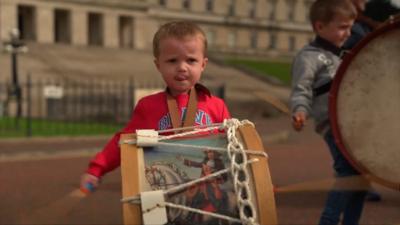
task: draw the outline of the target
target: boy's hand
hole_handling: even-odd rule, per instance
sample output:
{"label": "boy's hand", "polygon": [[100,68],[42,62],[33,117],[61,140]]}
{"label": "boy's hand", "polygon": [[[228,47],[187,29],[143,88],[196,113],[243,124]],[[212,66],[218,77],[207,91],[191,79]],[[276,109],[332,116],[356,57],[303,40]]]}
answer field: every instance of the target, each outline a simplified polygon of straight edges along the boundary
{"label": "boy's hand", "polygon": [[80,188],[83,192],[88,193],[93,192],[99,186],[100,180],[99,178],[93,175],[86,173],[82,175],[81,179]]}
{"label": "boy's hand", "polygon": [[292,124],[293,128],[297,131],[301,131],[305,124],[307,118],[306,117],[306,113],[303,111],[299,111],[295,113],[292,118]]}

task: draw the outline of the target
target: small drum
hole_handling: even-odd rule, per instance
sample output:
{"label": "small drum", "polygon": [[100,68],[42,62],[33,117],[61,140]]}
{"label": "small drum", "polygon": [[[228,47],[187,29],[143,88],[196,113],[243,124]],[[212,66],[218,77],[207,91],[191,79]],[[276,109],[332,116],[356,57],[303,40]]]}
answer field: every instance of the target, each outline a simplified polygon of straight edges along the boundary
{"label": "small drum", "polygon": [[339,147],[346,157],[361,173],[365,174],[373,180],[400,191],[400,19],[388,21],[381,27],[367,36],[345,57],[335,76],[331,89],[329,110],[333,132]]}
{"label": "small drum", "polygon": [[[267,157],[262,146],[261,140],[252,124],[247,121],[243,122],[233,119],[215,127],[196,128],[196,130],[165,136],[150,130],[138,130],[135,135],[126,134],[121,136],[121,164],[124,224],[130,224],[245,224],[277,224],[277,219],[273,189],[269,172]],[[225,133],[217,132],[221,129],[225,129]],[[232,120],[238,126],[233,126]]]}

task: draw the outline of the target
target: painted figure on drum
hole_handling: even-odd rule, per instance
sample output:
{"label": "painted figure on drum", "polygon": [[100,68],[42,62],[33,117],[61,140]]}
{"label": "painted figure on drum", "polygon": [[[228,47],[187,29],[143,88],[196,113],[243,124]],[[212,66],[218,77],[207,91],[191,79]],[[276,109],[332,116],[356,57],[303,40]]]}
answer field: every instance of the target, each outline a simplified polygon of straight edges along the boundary
{"label": "painted figure on drum", "polygon": [[[229,163],[228,158],[218,152],[209,150],[201,151],[195,150],[194,152],[189,150],[185,152],[172,146],[147,147],[144,151],[144,176],[145,180],[143,190],[166,190],[209,175],[224,169]],[[225,173],[194,185],[179,192],[167,196],[166,201],[196,209],[237,218],[239,217],[232,179],[229,175]],[[231,224],[224,220],[218,219],[214,217],[179,209],[167,208],[168,212],[168,225],[184,225],[193,223],[197,225],[209,225]],[[222,146],[225,142],[224,135],[212,138],[206,138],[177,141],[176,143],[212,146]]]}
{"label": "painted figure on drum", "polygon": [[[227,175],[225,174],[204,182],[191,188],[186,191],[187,200],[187,204],[191,207],[214,213],[226,214],[228,203],[228,196],[226,192],[222,190],[221,185],[227,181]],[[216,172],[225,168],[224,162],[223,162],[219,153],[211,150],[204,151],[205,156],[203,161],[199,162],[182,157],[181,155],[177,156],[178,160],[182,161],[185,166],[199,168],[201,169],[200,177],[208,176]],[[207,221],[207,223],[204,223],[203,216],[199,214],[190,213],[186,221],[196,222],[196,224],[219,224],[218,219],[212,219]]]}

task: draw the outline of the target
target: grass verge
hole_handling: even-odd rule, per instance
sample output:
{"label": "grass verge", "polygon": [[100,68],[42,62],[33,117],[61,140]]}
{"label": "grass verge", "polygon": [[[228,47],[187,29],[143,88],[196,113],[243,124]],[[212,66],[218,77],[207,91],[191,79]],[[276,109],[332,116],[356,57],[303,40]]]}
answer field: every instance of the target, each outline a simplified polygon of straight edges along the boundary
{"label": "grass verge", "polygon": [[[32,136],[43,136],[47,137],[52,136],[84,136],[93,135],[112,134],[121,128],[121,124],[110,124],[95,122],[73,122],[57,121],[53,121],[38,119],[32,119],[30,127]],[[5,117],[0,117],[0,138],[15,137],[26,137],[28,132],[28,120],[24,118],[19,119],[17,122],[15,118]]]}
{"label": "grass verge", "polygon": [[291,81],[291,74],[290,76],[291,64],[288,62],[277,62],[264,60],[242,59],[228,59],[224,61],[229,65],[243,67],[252,71],[254,71],[261,76],[272,77],[280,81],[284,85],[289,86]]}

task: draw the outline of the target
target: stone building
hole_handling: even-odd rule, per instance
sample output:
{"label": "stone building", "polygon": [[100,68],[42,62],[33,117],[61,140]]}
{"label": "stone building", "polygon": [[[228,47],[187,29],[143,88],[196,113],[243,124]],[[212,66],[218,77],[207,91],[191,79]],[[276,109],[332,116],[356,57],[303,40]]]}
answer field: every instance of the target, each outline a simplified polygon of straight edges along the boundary
{"label": "stone building", "polygon": [[222,53],[233,53],[276,56],[293,54],[312,38],[311,26],[308,21],[308,10],[313,0],[0,0],[0,37],[2,42],[8,40],[10,28],[18,27],[22,38],[27,41],[50,44],[64,44],[78,46],[100,46],[108,48],[127,48],[150,51],[153,34],[160,25],[168,21],[182,19],[191,20],[199,24],[205,31],[209,41],[210,51]]}

